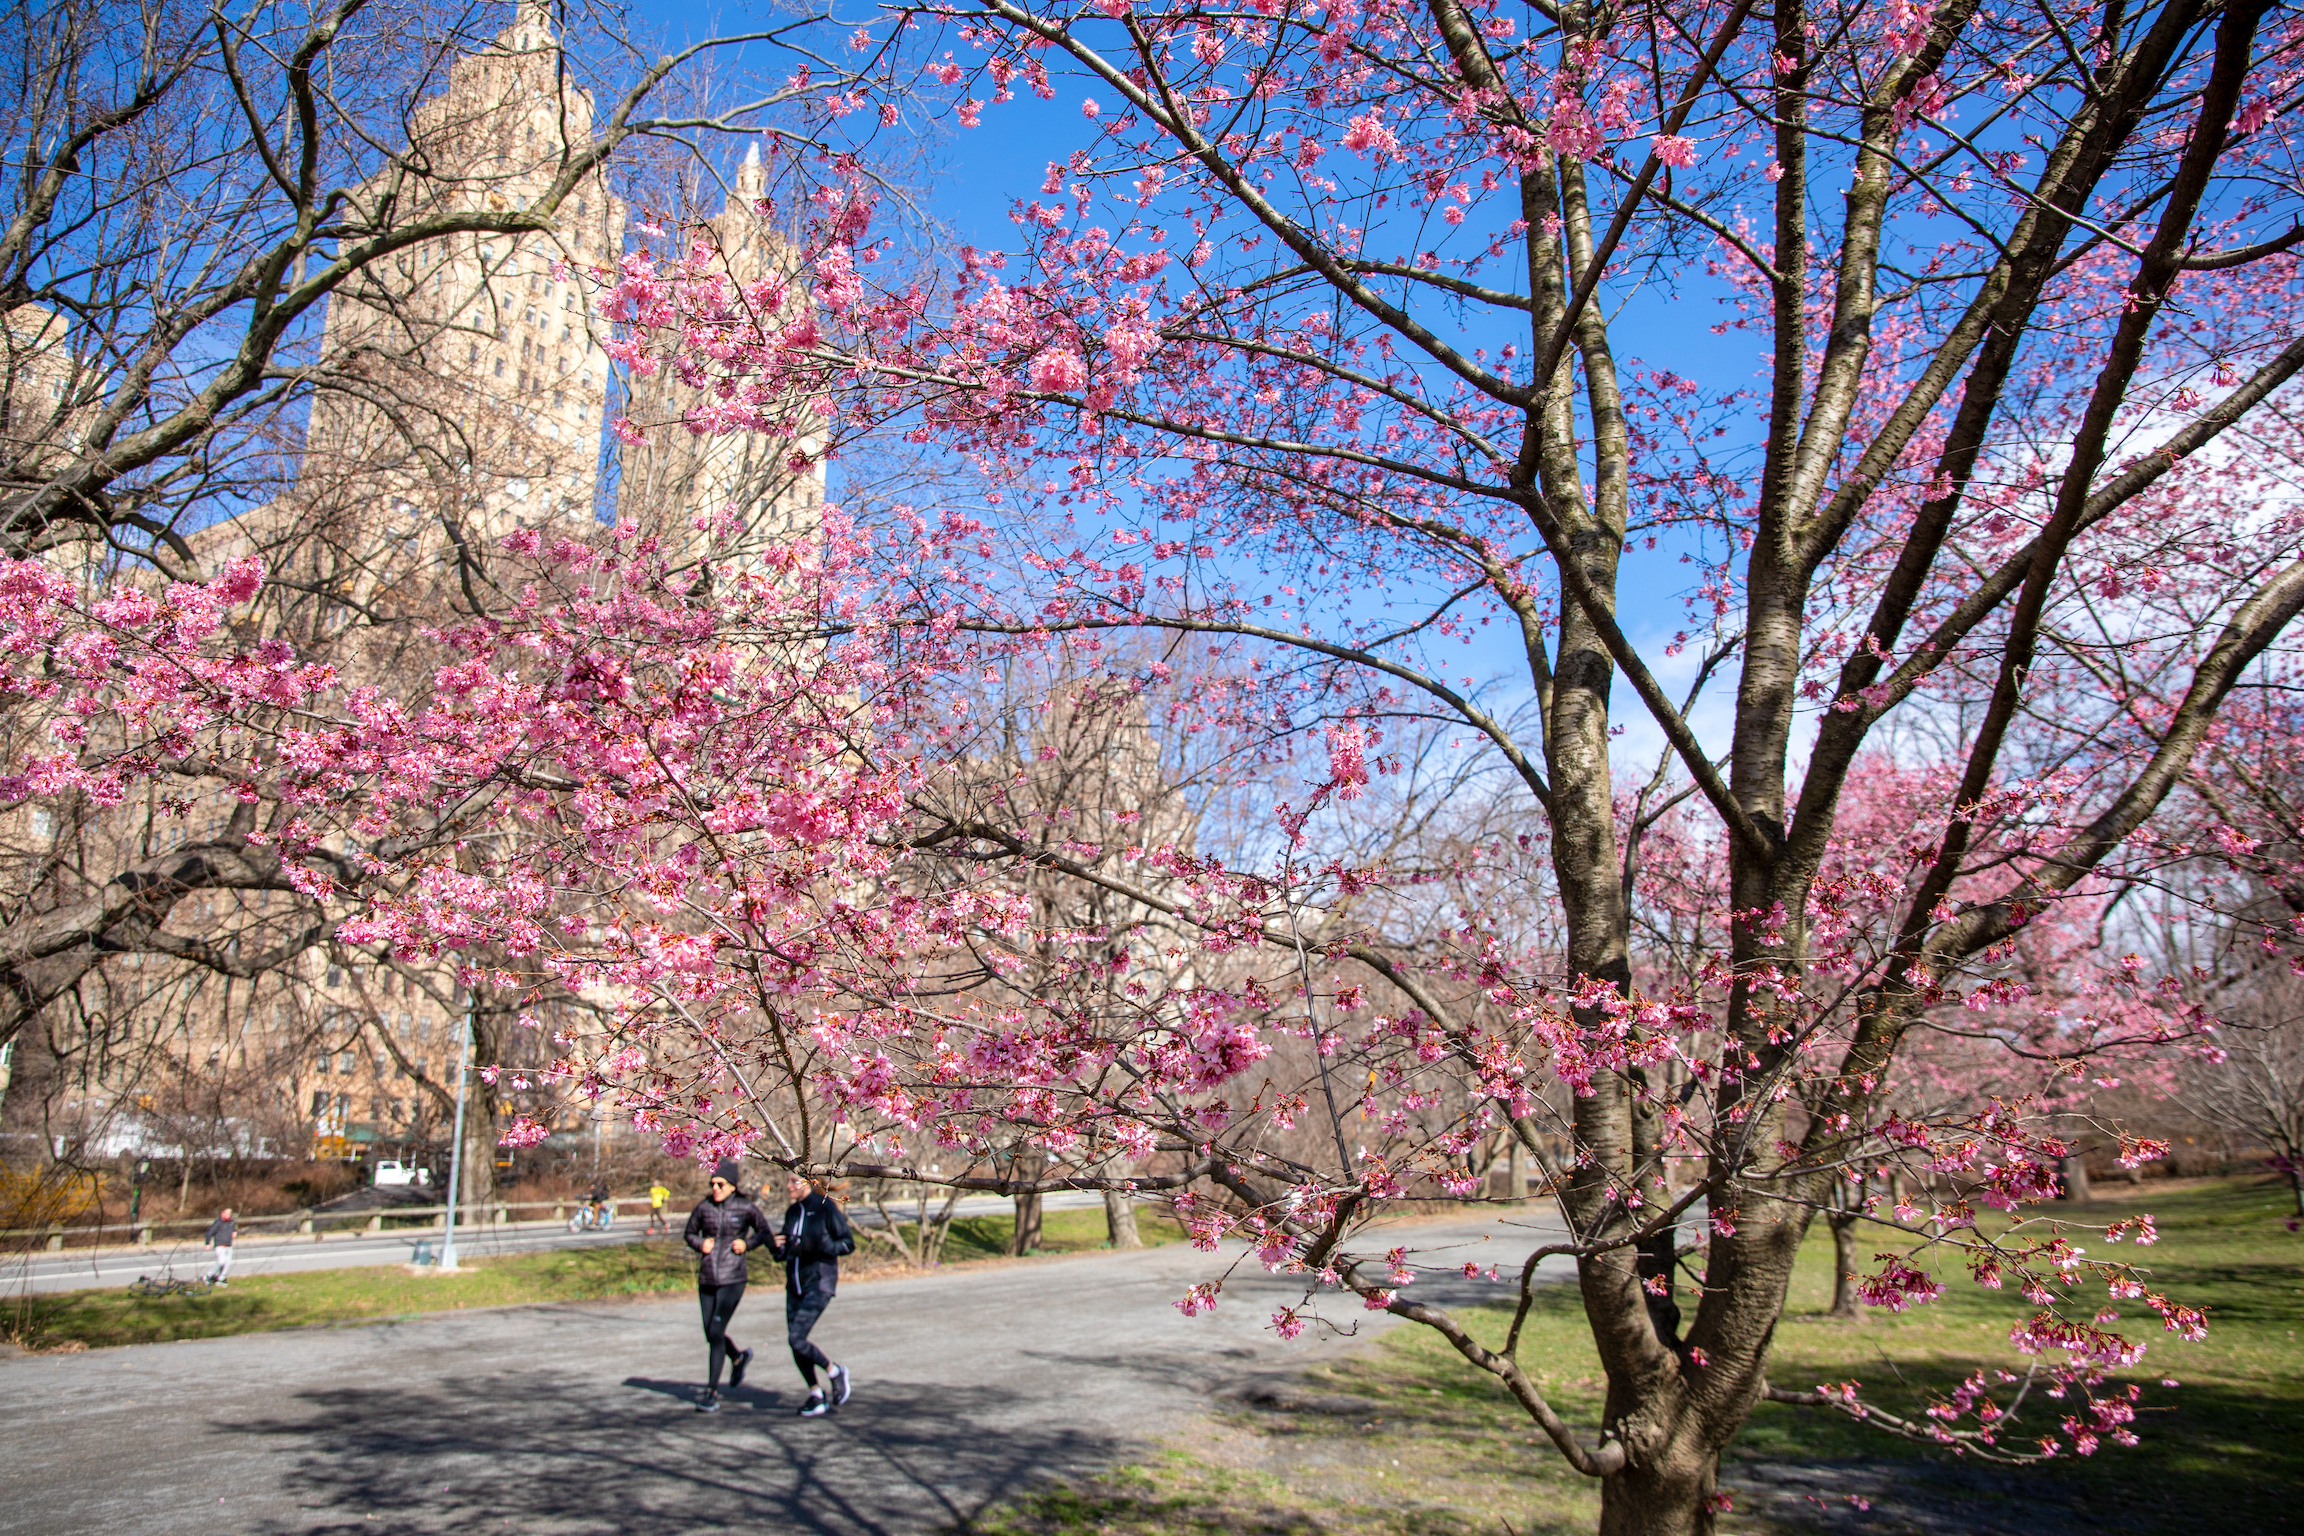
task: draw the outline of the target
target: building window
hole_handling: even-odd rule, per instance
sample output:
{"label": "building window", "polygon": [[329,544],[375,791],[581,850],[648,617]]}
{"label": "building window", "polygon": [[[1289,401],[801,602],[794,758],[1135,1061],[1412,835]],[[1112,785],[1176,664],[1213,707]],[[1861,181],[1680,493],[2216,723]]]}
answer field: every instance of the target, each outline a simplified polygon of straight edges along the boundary
{"label": "building window", "polygon": [[54,819],[51,812],[43,808],[35,808],[30,815],[31,836],[42,839],[52,837],[54,830]]}
{"label": "building window", "polygon": [[318,1059],[316,1066],[317,1073],[321,1075],[329,1074],[331,1057],[324,1053]]}
{"label": "building window", "polygon": [[356,1057],[353,1051],[343,1051],[338,1054],[337,1061],[337,1070],[340,1075],[352,1075],[356,1069]]}
{"label": "building window", "polygon": [[326,974],[326,985],[331,988],[340,987],[343,981],[343,971],[338,967],[330,966]]}
{"label": "building window", "polygon": [[325,1115],[329,1107],[330,1095],[325,1091],[318,1091],[313,1094],[311,1109],[311,1114],[316,1119]]}
{"label": "building window", "polygon": [[565,395],[563,391],[555,390],[553,397],[553,403],[555,408],[562,408],[565,404]]}
{"label": "building window", "polygon": [[498,378],[502,378],[504,371],[504,360],[501,358],[497,358],[494,363],[493,375]]}

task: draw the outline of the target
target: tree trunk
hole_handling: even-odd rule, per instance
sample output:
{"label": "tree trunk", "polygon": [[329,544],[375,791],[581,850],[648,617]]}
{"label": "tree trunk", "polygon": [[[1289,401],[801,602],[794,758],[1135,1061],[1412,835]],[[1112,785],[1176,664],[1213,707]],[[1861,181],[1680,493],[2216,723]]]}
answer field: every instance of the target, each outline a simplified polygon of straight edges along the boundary
{"label": "tree trunk", "polygon": [[1717,1488],[1717,1454],[1668,1444],[1660,1452],[1603,1479],[1599,1536],[1713,1536],[1717,1522],[1711,1500]]}
{"label": "tree trunk", "polygon": [[1855,1213],[1835,1211],[1826,1218],[1833,1237],[1835,1274],[1833,1300],[1829,1315],[1840,1318],[1859,1317],[1856,1289],[1856,1273],[1858,1266]]}
{"label": "tree trunk", "polygon": [[1042,1196],[1037,1193],[1015,1195],[1014,1199],[1015,1213],[1014,1226],[1008,1252],[1014,1256],[1022,1256],[1038,1249],[1042,1241]]}
{"label": "tree trunk", "polygon": [[1135,1249],[1144,1246],[1137,1224],[1134,1202],[1124,1191],[1106,1189],[1103,1194],[1110,1246],[1115,1249]]}
{"label": "tree trunk", "polygon": [[2060,1199],[2073,1202],[2085,1202],[2092,1199],[2088,1175],[2083,1157],[2077,1153],[2059,1160],[2060,1188]]}
{"label": "tree trunk", "polygon": [[1508,1131],[1506,1161],[1507,1168],[1506,1183],[1506,1200],[1516,1202],[1525,1198],[1527,1191],[1523,1161],[1524,1149],[1517,1131]]}
{"label": "tree trunk", "polygon": [[484,1006],[472,1016],[470,1075],[464,1086],[465,1100],[461,1203],[474,1208],[464,1213],[460,1220],[485,1221],[498,1192],[495,1164],[499,1133],[499,1117],[492,1086],[480,1075],[485,1067],[503,1064],[505,1036],[512,1020]]}
{"label": "tree trunk", "polygon": [[493,1117],[481,1109],[484,1092],[474,1091],[466,1106],[465,1133],[460,1162],[459,1224],[484,1221],[487,1214],[485,1208],[492,1199],[495,1190]]}

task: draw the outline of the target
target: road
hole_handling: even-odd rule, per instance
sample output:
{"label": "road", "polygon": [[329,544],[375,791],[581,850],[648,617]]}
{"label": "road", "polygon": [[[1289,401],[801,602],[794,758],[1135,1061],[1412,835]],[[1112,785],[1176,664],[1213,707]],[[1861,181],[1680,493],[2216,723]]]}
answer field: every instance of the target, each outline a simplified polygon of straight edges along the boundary
{"label": "road", "polygon": [[[211,1254],[196,1241],[189,1238],[138,1248],[128,1246],[0,1257],[0,1295],[124,1286],[145,1275],[195,1278],[207,1269]],[[442,1234],[436,1229],[403,1229],[394,1231],[329,1235],[324,1238],[243,1234],[235,1248],[232,1278],[409,1262],[417,1242],[429,1242],[437,1252]],[[564,1222],[541,1221],[496,1227],[460,1225],[457,1238],[460,1258],[469,1258],[635,1240],[645,1230],[646,1214],[627,1211],[610,1232],[570,1233]],[[957,1204],[959,1215],[1005,1213],[1013,1207],[1007,1196],[966,1197]],[[1100,1194],[1071,1192],[1044,1196],[1044,1209],[1062,1209],[1101,1205]],[[854,1212],[862,1223],[877,1223],[875,1212]]]}
{"label": "road", "polygon": [[[479,1532],[677,1536],[715,1527],[851,1536],[926,1536],[1048,1476],[1076,1475],[1142,1455],[1158,1437],[1189,1433],[1214,1392],[1362,1347],[1393,1320],[1346,1302],[1334,1315],[1359,1335],[1279,1342],[1264,1327],[1270,1311],[1298,1295],[1249,1261],[1227,1282],[1217,1311],[1188,1321],[1173,1306],[1183,1289],[1235,1258],[1178,1245],[1129,1253],[1102,1252],[847,1285],[817,1331],[818,1342],[855,1373],[855,1400],[828,1420],[795,1419],[800,1384],[782,1353],[776,1290],[749,1297],[731,1332],[760,1351],[752,1377],[718,1417],[691,1411],[704,1356],[692,1297],[437,1313],[367,1325],[0,1360],[0,1400],[16,1405],[0,1470],[0,1536],[210,1536],[216,1533]],[[1519,1227],[1457,1219],[1385,1233],[1437,1266],[1497,1262],[1555,1235],[1532,1217]],[[1497,1295],[1497,1287],[1435,1272],[1417,1290],[1446,1300]]]}

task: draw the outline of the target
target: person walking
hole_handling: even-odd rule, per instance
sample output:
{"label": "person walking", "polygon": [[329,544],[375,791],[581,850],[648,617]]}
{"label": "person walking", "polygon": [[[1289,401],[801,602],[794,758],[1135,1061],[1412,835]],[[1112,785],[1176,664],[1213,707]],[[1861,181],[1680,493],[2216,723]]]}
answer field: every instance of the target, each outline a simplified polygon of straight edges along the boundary
{"label": "person walking", "polygon": [[[776,1256],[786,1264],[786,1308],[789,1346],[796,1366],[811,1390],[798,1412],[803,1417],[822,1417],[849,1400],[853,1384],[848,1369],[831,1361],[809,1337],[812,1329],[835,1296],[838,1274],[837,1258],[853,1253],[856,1245],[845,1214],[810,1180],[796,1171],[788,1176],[787,1189],[790,1200],[776,1244]],[[826,1372],[826,1380],[819,1385],[818,1370]]]}
{"label": "person walking", "polygon": [[226,1286],[233,1254],[235,1227],[234,1210],[224,1207],[206,1230],[204,1242],[214,1253],[213,1261],[205,1276],[206,1283],[217,1286]]}
{"label": "person walking", "polygon": [[647,1236],[668,1231],[667,1204],[672,1191],[659,1179],[652,1183],[648,1191],[650,1215]]}
{"label": "person walking", "polygon": [[707,1197],[698,1203],[685,1224],[685,1241],[699,1256],[699,1303],[708,1353],[708,1384],[695,1406],[699,1412],[719,1412],[719,1385],[724,1363],[730,1367],[730,1388],[740,1386],[753,1354],[728,1338],[727,1327],[743,1296],[747,1278],[747,1256],[751,1249],[775,1239],[756,1203],[739,1189],[740,1168],[735,1159],[723,1159],[714,1170]]}

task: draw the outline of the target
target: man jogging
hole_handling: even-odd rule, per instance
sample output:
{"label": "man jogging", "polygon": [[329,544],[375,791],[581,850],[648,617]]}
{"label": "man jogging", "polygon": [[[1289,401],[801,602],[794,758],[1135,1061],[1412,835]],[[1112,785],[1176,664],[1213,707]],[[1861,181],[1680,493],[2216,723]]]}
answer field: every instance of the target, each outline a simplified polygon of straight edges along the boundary
{"label": "man jogging", "polygon": [[756,1204],[737,1188],[741,1170],[734,1159],[723,1159],[715,1168],[708,1197],[696,1206],[685,1225],[686,1244],[699,1253],[699,1303],[708,1351],[708,1386],[696,1405],[699,1412],[719,1412],[718,1388],[724,1362],[730,1364],[730,1388],[740,1386],[753,1354],[726,1337],[728,1324],[742,1298],[747,1278],[747,1255],[752,1248],[775,1240]]}
{"label": "man jogging", "polygon": [[224,1208],[206,1230],[204,1242],[214,1253],[213,1262],[205,1277],[207,1284],[225,1287],[233,1253],[235,1226],[234,1211],[230,1208]]}
{"label": "man jogging", "polygon": [[[789,1204],[777,1243],[777,1255],[786,1265],[786,1306],[789,1345],[796,1365],[811,1391],[799,1411],[800,1416],[820,1417],[849,1400],[852,1383],[847,1369],[832,1362],[808,1336],[833,1298],[837,1287],[837,1258],[854,1252],[854,1237],[844,1214],[808,1179],[796,1171],[788,1176]],[[819,1386],[818,1368],[827,1372],[827,1380]]]}
{"label": "man jogging", "polygon": [[671,1192],[659,1177],[649,1188],[650,1217],[647,1231],[649,1235],[668,1231],[666,1208]]}

